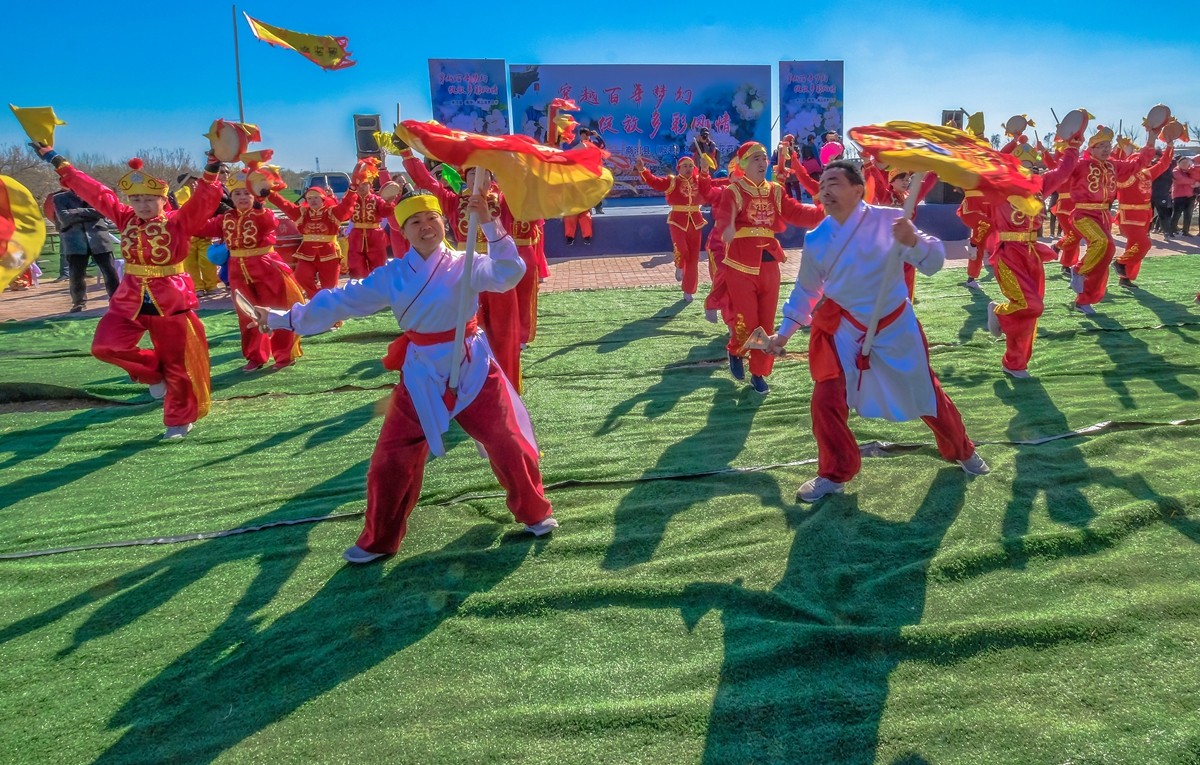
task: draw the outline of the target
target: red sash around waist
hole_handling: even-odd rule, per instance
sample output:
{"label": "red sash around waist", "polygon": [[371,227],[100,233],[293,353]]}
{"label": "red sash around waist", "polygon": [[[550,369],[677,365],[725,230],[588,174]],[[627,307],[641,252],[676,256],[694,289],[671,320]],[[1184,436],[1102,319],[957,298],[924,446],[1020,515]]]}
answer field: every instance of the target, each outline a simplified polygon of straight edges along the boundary
{"label": "red sash around waist", "polygon": [[[392,371],[401,371],[406,356],[408,347],[413,344],[420,346],[426,346],[452,342],[455,337],[455,328],[446,331],[426,333],[409,330],[404,331],[398,338],[390,343],[383,359],[383,367]],[[464,339],[474,335],[478,329],[477,318],[473,317],[466,324]],[[469,350],[466,359],[470,358]]]}
{"label": "red sash around waist", "polygon": [[[809,366],[813,381],[818,382],[836,379],[843,374],[834,342],[834,335],[843,318],[864,334],[868,328],[837,303],[827,297],[813,314],[809,343]],[[891,324],[902,314],[907,302],[906,300],[891,312],[880,319],[877,328],[878,333]]]}

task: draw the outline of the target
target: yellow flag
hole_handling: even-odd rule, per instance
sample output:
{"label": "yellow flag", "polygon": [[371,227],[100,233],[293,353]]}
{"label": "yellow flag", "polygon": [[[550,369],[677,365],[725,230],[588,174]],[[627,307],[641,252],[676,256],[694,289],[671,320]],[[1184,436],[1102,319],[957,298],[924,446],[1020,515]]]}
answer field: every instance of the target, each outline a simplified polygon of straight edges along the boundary
{"label": "yellow flag", "polygon": [[0,175],[0,290],[4,289],[38,257],[44,244],[46,230],[43,215],[32,194],[22,185],[11,177]]}
{"label": "yellow flag", "polygon": [[331,70],[347,68],[357,63],[349,58],[351,54],[347,49],[348,39],[344,37],[336,37],[301,33],[269,25],[255,19],[244,13],[253,34],[261,41],[295,51],[324,69]]}
{"label": "yellow flag", "polygon": [[28,136],[32,141],[52,146],[54,145],[54,133],[56,126],[68,124],[64,121],[60,120],[54,112],[53,107],[18,107],[10,103],[10,108],[22,126]]}

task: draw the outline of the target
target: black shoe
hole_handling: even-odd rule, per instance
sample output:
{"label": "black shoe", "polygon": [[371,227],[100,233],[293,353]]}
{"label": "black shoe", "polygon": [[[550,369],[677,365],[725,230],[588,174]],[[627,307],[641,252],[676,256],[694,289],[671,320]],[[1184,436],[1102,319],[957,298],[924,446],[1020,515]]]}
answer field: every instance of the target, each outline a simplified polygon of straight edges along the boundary
{"label": "black shoe", "polygon": [[586,245],[590,245],[592,242],[592,238],[590,237],[584,237],[582,242]]}
{"label": "black shoe", "polygon": [[1119,280],[1119,286],[1130,289],[1139,289],[1139,288],[1134,281],[1126,277],[1122,276]]}
{"label": "black shoe", "polygon": [[566,243],[568,246],[573,245],[575,241],[575,237],[567,237],[566,239]]}
{"label": "black shoe", "polygon": [[744,362],[742,358],[732,353],[728,353],[728,363],[731,376],[738,381],[745,381],[745,375]]}
{"label": "black shoe", "polygon": [[1129,281],[1123,277],[1126,277],[1126,269],[1124,264],[1119,262],[1113,261],[1113,267],[1118,276],[1122,278],[1122,286],[1128,286],[1123,283]]}
{"label": "black shoe", "polygon": [[763,376],[753,375],[752,374],[750,384],[754,391],[762,395],[766,395],[769,391],[769,387]]}
{"label": "black shoe", "polygon": [[1072,275],[1072,269],[1067,266],[1063,266],[1061,270],[1061,275],[1070,278]]}
{"label": "black shoe", "polygon": [[84,304],[73,304],[69,311],[71,313],[81,312],[86,309]]}

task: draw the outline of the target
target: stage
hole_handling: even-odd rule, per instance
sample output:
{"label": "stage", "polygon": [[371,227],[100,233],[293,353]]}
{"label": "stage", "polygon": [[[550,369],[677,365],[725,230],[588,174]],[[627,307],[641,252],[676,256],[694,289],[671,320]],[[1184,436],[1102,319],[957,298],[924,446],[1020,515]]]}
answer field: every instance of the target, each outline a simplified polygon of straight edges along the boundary
{"label": "stage", "polygon": [[[668,207],[662,204],[628,203],[623,200],[608,200],[603,204],[604,214],[593,214],[593,242],[589,245],[583,244],[582,235],[577,235],[574,246],[566,244],[562,221],[557,219],[546,221],[546,254],[548,258],[582,257],[594,253],[598,255],[622,255],[669,252],[673,250],[666,222]],[[946,241],[968,239],[969,231],[956,216],[957,204],[922,204],[917,209],[917,224],[920,229]],[[798,248],[802,246],[804,231],[790,227],[778,237],[784,248]],[[707,221],[703,234],[705,242],[712,227],[712,213],[705,207],[704,214]]]}

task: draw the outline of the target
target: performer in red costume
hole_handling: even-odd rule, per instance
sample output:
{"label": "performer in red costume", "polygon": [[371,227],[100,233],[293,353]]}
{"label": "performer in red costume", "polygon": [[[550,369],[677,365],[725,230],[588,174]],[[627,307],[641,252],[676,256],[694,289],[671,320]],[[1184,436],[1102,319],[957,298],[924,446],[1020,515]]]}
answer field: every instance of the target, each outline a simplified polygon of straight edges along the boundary
{"label": "performer in red costume", "polygon": [[[501,369],[519,392],[523,389],[520,362],[521,338],[520,309],[516,288],[501,292],[486,292],[480,295],[479,321]],[[399,148],[405,169],[416,186],[431,192],[436,196],[449,222],[447,229],[459,247],[463,247],[467,236],[469,216],[467,206],[475,178],[476,168],[468,168],[463,175],[464,185],[461,191],[455,191],[431,173],[422,161],[414,156],[412,150],[406,145]],[[484,195],[492,217],[500,221],[505,230],[511,230],[513,222],[503,202],[501,191],[492,181],[490,171]],[[487,239],[480,232],[476,240],[477,251],[485,251]]]}
{"label": "performer in red costume", "polygon": [[[222,193],[216,181],[217,162],[211,156],[204,175],[188,202],[175,211],[167,211],[168,182],[143,172],[141,159],[130,160],[131,171],[118,181],[118,188],[126,194],[130,204],[121,204],[115,191],[77,169],[45,143],[34,146],[42,158],[54,165],[63,184],[117,225],[120,231],[125,265],[122,281],[110,300],[109,309],[97,325],[91,350],[95,358],[118,366],[127,372],[133,381],[149,385],[151,396],[164,400],[163,420],[166,427],[165,439],[182,439],[209,410],[211,388],[207,340],[204,327],[194,311],[198,304],[193,283],[184,266],[191,238],[215,211]],[[149,331],[152,349],[138,348],[139,341]]]}
{"label": "performer in red costume", "polygon": [[[885,172],[873,162],[868,161],[863,163],[863,174],[868,195],[867,204],[878,206],[902,208],[910,192],[911,174],[903,171],[892,169]],[[910,301],[915,304],[915,286],[916,268],[906,261],[903,265],[904,280],[908,288]],[[923,200],[937,183],[937,176],[933,173],[927,173],[918,191],[917,205]],[[914,205],[911,218],[915,223],[917,211]]]}
{"label": "performer in red costume", "polygon": [[[715,224],[710,231],[707,242],[709,276],[713,286],[705,299],[705,316],[707,321],[715,323],[722,319],[729,328],[731,334],[736,321],[729,308],[724,281],[725,267],[724,269],[725,244],[721,237],[723,231]],[[704,203],[714,208],[730,181],[728,178],[712,179],[710,192],[704,196]]]}
{"label": "performer in red costume", "polygon": [[[278,220],[272,211],[266,209],[246,185],[247,174],[243,171],[233,176],[230,196],[234,204],[234,209],[212,218],[198,231],[198,235],[207,238],[221,238],[229,251],[228,277],[231,288],[240,292],[256,305],[285,310],[306,299],[304,293],[294,278],[291,270],[274,250]],[[291,332],[284,330],[274,332],[269,337],[260,331],[255,317],[239,315],[242,353],[247,362],[242,371],[250,372],[261,369],[273,356],[277,370],[291,365],[302,355],[298,338]]]}
{"label": "performer in red costume", "polygon": [[1077,164],[1079,141],[1075,141],[1061,153],[1056,168],[1036,177],[1041,180],[1042,190],[1038,195],[1022,198],[991,192],[983,193],[983,206],[991,212],[990,227],[995,238],[990,259],[998,285],[1007,302],[992,301],[988,307],[988,330],[997,338],[1004,337],[1007,348],[1002,360],[1002,370],[1014,378],[1028,378],[1027,366],[1032,354],[1038,320],[1044,311],[1045,279],[1044,263],[1056,260],[1053,250],[1038,242],[1044,210],[1044,198],[1069,180]]}
{"label": "performer in red costume", "polygon": [[700,209],[702,202],[712,189],[711,179],[708,173],[698,170],[692,156],[682,155],[676,163],[677,175],[658,176],[648,170],[640,156],[635,160],[635,169],[650,188],[665,193],[666,202],[670,207],[667,222],[673,246],[677,280],[681,281],[685,302],[691,302],[697,290],[701,236],[705,221]]}
{"label": "performer in red costume", "polygon": [[[726,246],[724,284],[734,322],[728,346],[730,371],[735,379],[744,380],[743,347],[753,330],[761,328],[769,335],[774,333],[780,286],[779,263],[786,261],[786,257],[776,237],[788,224],[808,228],[819,223],[825,215],[820,207],[800,203],[785,194],[782,185],[764,179],[770,162],[763,144],[751,141],[742,144],[737,151],[737,163],[743,175],[730,183],[719,199],[714,215]],[[773,367],[774,357],[754,348],[749,352],[751,387],[763,396],[770,391],[766,379]]]}
{"label": "performer in red costume", "polygon": [[523,221],[515,219],[507,203],[501,194],[502,210],[502,218],[511,221],[511,234],[517,247],[519,255],[526,265],[526,270],[515,289],[518,318],[518,332],[519,346],[522,350],[536,337],[539,271],[538,249],[541,243],[543,220]]}
{"label": "performer in red costume", "polygon": [[[1118,205],[1117,222],[1120,230],[1126,238],[1126,245],[1122,254],[1115,259],[1114,268],[1119,278],[1119,287],[1137,288],[1135,281],[1140,271],[1141,264],[1151,246],[1150,229],[1153,218],[1151,203],[1153,181],[1169,169],[1174,155],[1174,143],[1169,141],[1160,158],[1152,166],[1138,170],[1132,175],[1117,183],[1117,199]],[[1124,152],[1127,156],[1134,154],[1135,147],[1127,146]]]}
{"label": "performer in red costume", "polygon": [[287,200],[276,191],[271,192],[268,199],[297,225],[303,240],[294,254],[296,280],[310,299],[319,290],[338,286],[341,263],[337,240],[341,224],[349,219],[357,201],[357,192],[351,188],[339,203],[323,188],[314,185],[304,192],[303,203],[298,205]]}
{"label": "performer in red costume", "polygon": [[377,159],[375,164],[360,163],[358,191],[351,218],[352,227],[348,239],[348,262],[350,278],[363,279],[374,269],[383,266],[387,259],[388,238],[382,227],[394,209],[394,203],[390,203],[374,192],[371,185],[380,175]]}
{"label": "performer in red costume", "polygon": [[1129,159],[1114,162],[1109,159],[1112,147],[1113,131],[1102,124],[1088,142],[1088,149],[1074,169],[1069,181],[1069,190],[1075,205],[1072,221],[1087,245],[1083,260],[1072,269],[1071,285],[1077,296],[1074,305],[1076,310],[1088,316],[1096,314],[1092,304],[1099,302],[1105,295],[1110,264],[1115,253],[1115,243],[1111,231],[1111,206],[1116,197],[1117,184],[1126,180],[1153,160],[1154,141],[1150,139],[1140,153]]}

